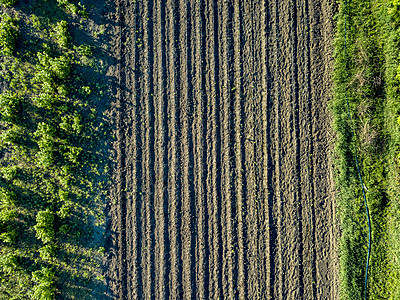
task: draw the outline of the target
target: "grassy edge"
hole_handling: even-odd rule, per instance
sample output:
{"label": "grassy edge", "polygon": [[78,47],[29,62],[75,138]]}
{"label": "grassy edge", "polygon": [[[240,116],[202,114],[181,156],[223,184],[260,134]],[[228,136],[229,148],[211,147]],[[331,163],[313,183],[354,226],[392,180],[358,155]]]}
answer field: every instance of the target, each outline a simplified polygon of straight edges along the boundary
{"label": "grassy edge", "polygon": [[[334,117],[333,126],[337,134],[335,153],[336,175],[336,185],[339,191],[338,203],[342,234],[340,244],[340,275],[342,299],[364,299],[364,281],[367,250],[367,225],[360,184],[357,175],[355,164],[356,153],[362,166],[362,177],[367,190],[367,201],[370,209],[372,228],[372,249],[369,273],[368,299],[400,299],[400,295],[397,288],[400,283],[399,263],[398,258],[400,253],[398,224],[400,220],[398,187],[399,183],[399,129],[398,116],[400,111],[399,104],[399,81],[396,77],[399,63],[399,31],[393,23],[393,2],[385,0],[374,1],[357,0],[348,2],[347,10],[345,14],[345,1],[339,1],[339,11],[337,17],[337,31],[335,41],[334,96],[331,106]],[[347,113],[347,98],[349,101],[353,122],[350,122]]]}

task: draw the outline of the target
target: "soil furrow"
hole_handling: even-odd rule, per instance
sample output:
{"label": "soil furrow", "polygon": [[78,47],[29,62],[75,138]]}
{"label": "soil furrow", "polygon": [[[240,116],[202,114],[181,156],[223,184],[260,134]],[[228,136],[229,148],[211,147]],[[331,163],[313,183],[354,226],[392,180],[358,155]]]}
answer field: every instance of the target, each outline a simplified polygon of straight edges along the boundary
{"label": "soil furrow", "polygon": [[[332,170],[328,167],[331,163],[327,154],[333,150],[328,142],[331,135],[331,130],[329,124],[331,118],[327,106],[323,104],[329,101],[329,93],[324,92],[331,90],[331,82],[329,78],[331,71],[332,50],[331,49],[332,41],[329,37],[333,31],[332,19],[326,19],[326,16],[333,14],[331,1],[310,1],[310,19],[312,31],[310,35],[311,45],[311,93],[314,99],[324,99],[324,101],[312,101],[312,111],[314,146],[314,159],[313,163],[315,167],[314,171],[315,193],[314,201],[315,213],[315,225],[316,283],[316,293],[325,297],[333,299],[338,296],[337,284],[329,285],[329,281],[333,282],[338,279],[334,272],[329,271],[331,268],[336,269],[337,259],[330,259],[337,249],[335,249],[335,240],[334,227],[335,225],[333,199],[334,194],[332,172],[327,173],[326,170]],[[326,53],[331,55],[323,55]]]}
{"label": "soil furrow", "polygon": [[252,74],[252,82],[250,87],[252,91],[253,129],[253,150],[254,156],[252,164],[254,169],[254,196],[253,201],[254,219],[253,223],[254,241],[254,267],[255,271],[254,290],[254,297],[259,298],[266,294],[266,281],[264,276],[265,272],[263,268],[263,261],[264,249],[263,249],[264,238],[262,238],[263,233],[260,227],[261,226],[265,209],[264,204],[265,195],[264,194],[263,184],[264,162],[265,158],[263,154],[263,91],[265,87],[262,79],[263,71],[263,67],[261,63],[262,59],[262,51],[263,27],[261,18],[262,10],[261,2],[256,2],[252,1],[249,6],[250,10],[252,32],[251,30],[251,50],[252,62],[250,71]]}
{"label": "soil furrow", "polygon": [[235,237],[233,219],[233,212],[236,198],[232,190],[233,165],[231,161],[232,137],[233,131],[231,110],[232,106],[233,71],[232,64],[232,57],[233,53],[232,44],[232,20],[233,14],[231,1],[223,3],[221,11],[222,20],[221,25],[221,33],[222,37],[220,46],[221,66],[221,79],[220,83],[221,97],[221,137],[222,141],[221,150],[221,166],[222,174],[221,185],[223,190],[222,195],[221,204],[221,222],[226,226],[222,226],[223,248],[223,288],[224,298],[234,299],[235,273],[234,269],[235,265],[234,256],[234,244],[233,237]]}
{"label": "soil furrow", "polygon": [[266,285],[266,289],[265,294],[267,299],[274,299],[274,289],[276,277],[275,265],[276,261],[277,233],[277,229],[274,223],[273,208],[275,196],[273,182],[273,175],[274,171],[272,131],[274,122],[273,115],[273,100],[274,96],[273,85],[273,67],[273,50],[269,47],[275,43],[273,39],[272,16],[273,7],[269,1],[262,1],[263,10],[261,23],[263,28],[262,43],[262,64],[263,104],[262,108],[263,114],[263,150],[264,162],[263,167],[264,175],[263,173],[264,200],[264,217],[262,226],[263,238],[267,244],[263,247],[264,255],[264,265],[265,279],[262,280]]}
{"label": "soil furrow", "polygon": [[[127,232],[125,241],[127,255],[125,265],[126,278],[124,284],[126,287],[126,293],[122,292],[125,288],[120,288],[120,299],[131,299],[130,289],[134,291],[133,296],[141,293],[142,289],[142,275],[140,248],[142,230],[141,229],[141,216],[140,197],[139,192],[141,185],[142,168],[141,167],[141,150],[142,138],[140,127],[140,103],[136,100],[140,97],[139,76],[141,75],[131,71],[140,65],[138,58],[139,53],[129,37],[135,35],[136,29],[139,23],[139,19],[134,17],[134,11],[138,8],[135,6],[129,6],[124,8],[124,12],[125,22],[123,30],[123,37],[121,40],[121,49],[125,49],[124,54],[124,62],[125,68],[123,74],[125,82],[121,90],[124,96],[123,121],[125,127],[127,128],[126,133],[124,150],[126,158],[124,176],[134,180],[128,180],[124,186],[125,200],[126,204],[126,220],[125,224]],[[132,47],[134,51],[131,58],[127,54]],[[130,85],[132,89],[125,88]]]}
{"label": "soil furrow", "polygon": [[212,275],[213,292],[212,297],[217,299],[223,297],[222,273],[223,255],[221,225],[221,134],[220,130],[221,126],[220,117],[220,88],[219,84],[220,80],[220,49],[219,45],[220,21],[220,13],[217,0],[214,0],[210,5],[210,18],[212,25],[210,34],[212,39],[210,48],[211,78],[211,124],[212,124],[210,140],[211,146],[211,162],[212,166],[210,187],[212,191],[212,207],[211,220],[213,229],[212,240],[213,263],[210,267],[210,271]]}
{"label": "soil furrow", "polygon": [[269,62],[266,55],[265,49],[267,45],[267,18],[266,4],[263,0],[255,3],[253,10],[253,17],[256,21],[255,40],[257,41],[255,51],[257,55],[256,60],[257,62],[255,72],[257,75],[256,81],[257,85],[257,107],[256,149],[257,154],[256,161],[258,182],[257,183],[257,205],[257,239],[258,247],[257,262],[259,287],[258,292],[260,297],[268,297],[269,291],[269,267],[267,263],[268,259],[268,241],[269,237],[268,232],[268,193],[267,184],[268,180],[267,176],[268,164],[268,156],[265,150],[266,142],[267,103],[266,91],[269,87],[266,80],[268,64]]}
{"label": "soil furrow", "polygon": [[263,0],[260,4],[261,16],[260,20],[261,32],[261,84],[262,84],[261,93],[262,103],[261,103],[262,131],[262,155],[263,159],[262,170],[262,186],[259,187],[262,189],[262,197],[260,200],[260,223],[259,227],[260,233],[260,245],[259,250],[261,275],[260,279],[263,283],[261,292],[268,300],[274,296],[271,293],[271,280],[274,276],[272,265],[272,256],[270,243],[275,244],[271,237],[270,226],[272,210],[270,206],[272,199],[272,167],[270,125],[270,118],[271,84],[270,76],[271,76],[269,41],[271,27],[270,22],[270,11],[269,2]]}
{"label": "soil furrow", "polygon": [[244,104],[243,67],[243,46],[242,42],[243,38],[243,12],[242,1],[235,0],[234,5],[234,24],[233,28],[234,50],[234,74],[235,78],[234,85],[234,131],[235,135],[234,140],[234,151],[236,171],[234,184],[237,201],[237,233],[238,247],[237,264],[238,276],[237,283],[238,295],[239,299],[248,299],[247,286],[247,235],[246,224],[247,206],[246,202],[247,196],[247,190],[246,175],[244,171],[245,150],[244,143],[244,123],[245,119],[244,108]]}
{"label": "soil furrow", "polygon": [[124,75],[125,65],[124,59],[125,49],[123,46],[126,39],[123,29],[125,28],[124,8],[120,2],[118,6],[120,34],[119,75],[119,95],[117,105],[119,109],[117,115],[117,131],[118,135],[117,138],[118,148],[117,159],[118,163],[117,167],[118,171],[116,180],[118,183],[117,189],[118,205],[118,213],[117,217],[119,222],[118,231],[118,263],[119,267],[118,272],[118,278],[119,282],[118,286],[119,296],[120,299],[126,299],[127,291],[127,279],[126,272],[127,268],[126,253],[126,196],[125,192],[126,182],[126,178],[125,174],[126,170],[126,163],[125,142],[126,138],[125,133],[126,128],[124,122],[124,118],[123,114],[125,109],[124,91],[123,87],[125,86],[125,73]]}
{"label": "soil furrow", "polygon": [[299,85],[299,64],[301,63],[298,58],[298,49],[299,45],[298,30],[298,17],[297,13],[298,9],[297,1],[294,1],[291,7],[291,31],[292,35],[291,39],[292,47],[292,61],[291,65],[292,71],[291,78],[292,98],[293,108],[292,106],[293,118],[294,144],[295,152],[295,156],[293,161],[295,165],[294,192],[294,204],[297,208],[296,216],[297,220],[297,229],[296,244],[298,248],[297,253],[297,258],[298,294],[297,298],[304,297],[304,278],[303,253],[304,249],[303,244],[303,226],[302,222],[303,206],[303,199],[301,189],[301,177],[302,167],[300,159],[301,151],[301,145],[304,140],[300,133],[300,108]]}
{"label": "soil furrow", "polygon": [[208,217],[208,227],[209,231],[207,244],[209,253],[208,268],[209,266],[209,298],[212,299],[220,292],[217,285],[219,281],[215,281],[215,269],[219,267],[215,263],[214,241],[215,229],[214,222],[213,189],[214,184],[213,179],[214,160],[213,155],[213,145],[212,141],[214,137],[214,127],[213,108],[216,95],[215,94],[215,87],[214,64],[213,58],[214,56],[214,40],[213,36],[214,30],[214,3],[210,1],[205,1],[205,19],[206,33],[207,33],[205,54],[207,59],[205,64],[206,68],[206,93],[207,97],[206,104],[206,116],[207,114],[206,123],[207,130],[206,135],[206,143],[207,147],[206,156],[207,175],[206,180],[206,185],[208,209],[207,213]]}
{"label": "soil furrow", "polygon": [[133,246],[136,246],[132,254],[135,255],[134,272],[135,275],[133,289],[137,294],[138,296],[143,294],[143,280],[142,253],[141,251],[143,247],[143,229],[142,229],[144,221],[142,217],[143,205],[142,206],[143,201],[142,192],[143,188],[142,183],[143,170],[142,169],[142,161],[143,153],[142,149],[143,139],[141,131],[141,104],[140,79],[140,63],[139,59],[140,51],[139,47],[135,43],[136,40],[140,38],[140,34],[136,34],[140,29],[140,15],[136,12],[140,9],[137,3],[130,17],[135,19],[134,20],[135,41],[133,41],[134,45],[133,46],[135,50],[134,71],[134,93],[131,97],[134,99],[135,111],[134,119],[135,134],[133,135],[134,139],[135,150],[133,154],[135,158],[134,165],[135,172],[134,177],[135,185],[133,191],[136,195],[134,205],[135,211],[135,231],[132,233],[137,235]]}
{"label": "soil furrow", "polygon": [[315,248],[314,246],[315,242],[315,225],[314,227],[315,214],[313,202],[315,197],[314,190],[314,163],[313,165],[314,150],[312,134],[313,130],[312,115],[312,104],[313,100],[311,90],[311,72],[310,27],[309,4],[309,0],[304,0],[304,16],[305,48],[305,53],[304,90],[306,100],[305,109],[306,113],[305,120],[306,118],[307,142],[307,155],[305,164],[307,167],[307,177],[305,178],[307,185],[308,198],[305,207],[307,207],[308,213],[308,241],[308,254],[307,259],[309,262],[309,267],[308,269],[309,275],[304,277],[309,280],[310,289],[308,298],[312,299],[316,299],[316,271]]}
{"label": "soil furrow", "polygon": [[237,176],[238,171],[235,158],[235,140],[236,136],[235,127],[235,110],[234,106],[235,102],[235,92],[236,88],[235,83],[235,76],[234,61],[235,53],[233,24],[234,22],[234,3],[230,0],[228,7],[228,22],[226,30],[227,30],[227,46],[226,50],[227,54],[227,64],[228,68],[227,73],[227,83],[226,87],[227,93],[228,105],[227,109],[228,113],[228,131],[226,134],[228,138],[228,144],[229,148],[227,152],[228,157],[227,157],[230,170],[228,173],[229,177],[229,188],[230,196],[227,204],[228,226],[228,248],[227,250],[230,256],[229,285],[229,291],[230,299],[238,299],[238,293],[237,287],[238,281],[238,259],[237,216],[237,195],[234,186],[234,180]]}
{"label": "soil furrow", "polygon": [[279,0],[274,2],[272,13],[272,17],[274,21],[273,40],[274,53],[273,53],[272,57],[274,65],[273,90],[274,95],[273,100],[273,116],[272,118],[274,123],[273,136],[273,145],[272,145],[274,160],[274,180],[273,184],[274,188],[274,197],[272,209],[273,210],[274,230],[276,233],[276,241],[275,246],[272,252],[274,253],[273,257],[275,260],[274,264],[275,282],[273,283],[274,289],[273,294],[276,299],[283,299],[284,270],[282,264],[283,264],[282,229],[282,189],[281,185],[282,181],[281,170],[281,141],[282,137],[281,132],[280,116],[281,110],[281,84],[279,80],[280,76],[279,72],[281,67],[281,62],[280,47],[281,43],[280,32],[280,15]]}
{"label": "soil furrow", "polygon": [[312,245],[313,241],[312,232],[313,228],[312,223],[312,203],[313,199],[312,176],[312,170],[313,166],[311,162],[312,156],[312,144],[310,110],[309,106],[311,102],[310,95],[310,82],[309,57],[310,57],[308,5],[308,1],[299,2],[299,7],[297,10],[298,28],[298,32],[303,33],[298,35],[298,47],[304,49],[303,53],[297,52],[298,66],[298,70],[299,104],[299,130],[301,143],[300,144],[300,163],[301,167],[300,174],[300,186],[302,213],[300,216],[302,220],[302,229],[303,235],[302,242],[303,248],[302,252],[303,268],[303,280],[304,284],[303,299],[314,299],[313,285],[315,287],[315,278],[313,278],[313,273],[315,262],[313,259],[313,249]]}
{"label": "soil furrow", "polygon": [[144,102],[142,124],[142,131],[145,136],[142,165],[144,173],[142,184],[143,185],[144,215],[145,225],[143,229],[145,233],[145,245],[142,254],[145,258],[143,262],[144,278],[144,297],[147,299],[154,299],[155,295],[155,256],[154,252],[155,242],[155,221],[154,198],[155,188],[154,184],[155,180],[155,147],[154,140],[155,136],[154,129],[154,86],[153,77],[154,73],[153,24],[152,14],[153,6],[153,1],[149,0],[140,10],[142,14],[141,19],[143,26],[143,47],[140,41],[136,41],[142,49],[141,56],[142,77],[141,88],[143,92],[142,101]]}
{"label": "soil furrow", "polygon": [[156,192],[155,199],[156,221],[156,241],[155,250],[156,260],[155,264],[156,270],[156,299],[169,299],[170,295],[169,282],[170,260],[169,222],[168,208],[169,198],[168,190],[166,188],[166,184],[168,180],[169,165],[168,156],[168,124],[167,120],[168,112],[168,103],[166,89],[166,67],[166,47],[165,0],[158,0],[155,6],[154,20],[156,20],[155,25],[156,54],[155,67],[156,81],[158,85],[155,92],[157,103],[155,110],[155,123],[157,151],[156,158]]}
{"label": "soil furrow", "polygon": [[221,199],[221,212],[220,216],[221,228],[221,239],[222,243],[220,246],[222,249],[222,298],[226,298],[230,297],[229,292],[229,284],[230,280],[229,275],[231,264],[230,254],[228,250],[230,247],[229,233],[231,225],[229,221],[228,211],[230,211],[227,206],[229,205],[231,196],[229,186],[230,177],[229,176],[230,171],[229,158],[229,129],[228,116],[229,108],[227,90],[228,81],[227,74],[228,70],[227,37],[227,27],[229,22],[227,14],[227,5],[229,1],[220,2],[220,20],[218,36],[220,39],[219,47],[220,67],[220,81],[218,82],[220,91],[220,110],[219,108],[220,122],[219,132],[221,139],[221,164]]}
{"label": "soil furrow", "polygon": [[283,298],[297,299],[299,290],[295,287],[299,285],[298,262],[298,229],[297,210],[298,204],[297,193],[296,146],[296,135],[294,119],[294,103],[298,100],[293,97],[294,88],[294,84],[292,76],[293,56],[294,47],[293,34],[293,20],[291,15],[293,3],[290,5],[284,3],[280,3],[280,10],[282,18],[282,25],[280,29],[282,33],[281,61],[282,65],[280,76],[282,96],[279,104],[281,108],[279,117],[281,121],[281,164],[282,175],[284,179],[280,187],[282,191],[282,225],[280,229],[283,240],[281,251],[284,252],[282,264],[283,277],[292,279],[283,281]]}
{"label": "soil furrow", "polygon": [[244,91],[244,127],[243,129],[245,153],[244,169],[247,179],[247,208],[246,225],[248,241],[248,247],[247,251],[248,259],[248,276],[247,287],[249,295],[256,295],[257,277],[258,272],[256,268],[257,250],[256,242],[257,238],[256,219],[256,181],[255,158],[254,146],[255,140],[255,124],[254,93],[254,76],[253,71],[254,63],[253,42],[252,12],[251,1],[243,1],[243,18],[244,28],[243,41],[244,45],[243,50],[243,75],[244,79],[243,83]]}
{"label": "soil furrow", "polygon": [[182,234],[183,240],[182,255],[183,267],[184,299],[194,299],[196,295],[195,264],[196,231],[195,230],[196,217],[195,212],[194,184],[193,179],[194,175],[193,170],[194,163],[192,126],[193,122],[193,84],[192,79],[193,77],[191,36],[192,32],[191,7],[189,2],[181,0],[180,5],[181,27],[180,44],[183,51],[181,56],[182,60],[180,73],[183,79],[181,82],[181,95],[180,99],[182,132],[183,174],[183,189]]}
{"label": "soil furrow", "polygon": [[195,69],[195,98],[195,117],[194,121],[196,130],[195,147],[195,169],[197,172],[195,177],[196,187],[196,196],[197,201],[196,206],[197,218],[197,252],[196,256],[197,264],[196,274],[197,288],[197,298],[202,299],[209,299],[209,260],[208,231],[208,208],[207,187],[206,183],[207,177],[207,109],[206,71],[205,69],[206,57],[206,32],[205,5],[204,0],[196,3],[195,13],[196,17],[194,24],[195,39],[194,54]]}
{"label": "soil furrow", "polygon": [[168,77],[170,81],[169,87],[171,91],[168,96],[169,100],[169,107],[168,114],[170,122],[168,125],[169,130],[170,142],[169,146],[170,152],[170,165],[168,187],[169,185],[169,193],[171,201],[169,209],[170,223],[171,257],[171,298],[176,299],[182,299],[183,295],[182,268],[182,248],[181,225],[181,201],[182,197],[181,184],[181,128],[179,100],[180,98],[180,61],[181,63],[179,44],[180,29],[179,20],[179,8],[177,2],[171,0],[167,2],[167,7],[171,7],[174,9],[169,9],[167,19],[169,23],[168,35],[169,57],[168,64],[169,72]]}

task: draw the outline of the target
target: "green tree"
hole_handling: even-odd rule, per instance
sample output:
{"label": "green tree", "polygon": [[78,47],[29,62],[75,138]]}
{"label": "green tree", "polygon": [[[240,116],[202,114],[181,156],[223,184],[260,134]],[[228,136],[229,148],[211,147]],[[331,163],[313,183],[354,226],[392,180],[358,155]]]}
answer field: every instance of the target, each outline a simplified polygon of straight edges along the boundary
{"label": "green tree", "polygon": [[[18,38],[19,27],[18,27],[16,19],[6,14],[1,15],[0,30],[0,54],[7,56],[13,56],[16,48],[16,42]],[[4,5],[4,0],[2,2]],[[10,2],[9,0],[5,2]]]}
{"label": "green tree", "polygon": [[55,237],[54,224],[54,216],[53,212],[49,209],[47,209],[43,211],[39,211],[36,217],[36,224],[34,227],[36,231],[36,236],[45,244],[53,242]]}
{"label": "green tree", "polygon": [[32,273],[32,279],[38,284],[33,287],[33,299],[38,300],[54,300],[56,292],[56,287],[55,272],[50,268],[44,267],[40,270],[36,271]]}

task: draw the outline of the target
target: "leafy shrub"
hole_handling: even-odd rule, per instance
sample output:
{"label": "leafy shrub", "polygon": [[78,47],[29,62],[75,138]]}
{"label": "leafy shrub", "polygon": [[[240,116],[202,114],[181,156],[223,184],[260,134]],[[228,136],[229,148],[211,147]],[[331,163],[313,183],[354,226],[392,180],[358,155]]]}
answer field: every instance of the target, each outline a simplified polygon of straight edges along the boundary
{"label": "leafy shrub", "polygon": [[73,120],[72,127],[76,134],[80,134],[83,128],[83,126],[81,122],[82,120],[81,116],[79,114],[75,113],[73,117]]}
{"label": "leafy shrub", "polygon": [[93,55],[92,46],[83,44],[77,47],[74,47],[78,55],[83,56],[91,56]]}
{"label": "leafy shrub", "polygon": [[15,19],[10,16],[6,14],[3,14],[1,18],[2,19],[0,25],[0,54],[3,55],[7,56],[11,56],[14,54],[16,46],[16,42],[18,38],[18,30],[19,30],[16,19]]}
{"label": "leafy shrub", "polygon": [[389,7],[389,16],[390,14],[392,18],[395,23],[400,23],[400,1],[398,0],[393,0],[392,3],[391,7]]}
{"label": "leafy shrub", "polygon": [[30,22],[31,22],[33,27],[38,31],[40,31],[42,27],[41,21],[40,20],[38,16],[37,18],[37,16],[33,14],[32,16],[31,14],[31,18]]}
{"label": "leafy shrub", "polygon": [[11,252],[7,253],[0,253],[3,255],[0,255],[0,270],[5,273],[8,274],[12,274],[19,268],[19,264],[18,257],[15,253],[9,253]]}
{"label": "leafy shrub", "polygon": [[8,92],[4,93],[6,94],[1,94],[0,97],[0,113],[2,116],[2,120],[6,122],[13,123],[18,123],[20,111],[20,107],[21,101],[15,94]]}
{"label": "leafy shrub", "polygon": [[11,5],[17,4],[15,3],[19,0],[0,0],[1,5],[2,4],[6,7],[13,6]]}
{"label": "leafy shrub", "polygon": [[71,59],[65,55],[59,56],[61,57],[52,58],[48,53],[44,52],[40,52],[37,54],[39,62],[37,66],[37,71],[34,78],[34,82],[39,83],[47,82],[48,83],[53,84],[55,80],[59,79],[60,80],[66,80],[70,74],[71,68]]}
{"label": "leafy shrub", "polygon": [[42,122],[38,124],[37,129],[34,134],[34,136],[37,140],[37,143],[39,147],[39,151],[37,154],[38,162],[45,167],[50,166],[54,161],[54,152],[55,148],[54,143],[54,138],[55,130],[48,124]]}
{"label": "leafy shrub", "polygon": [[12,227],[11,225],[8,225],[6,231],[0,234],[0,240],[1,240],[5,243],[10,244],[14,244],[17,236],[18,234],[17,230]]}
{"label": "leafy shrub", "polygon": [[1,188],[0,191],[0,197],[1,197],[0,201],[1,205],[0,207],[3,209],[10,209],[10,208],[15,206],[17,197],[15,193],[11,191],[4,188]]}
{"label": "leafy shrub", "polygon": [[62,219],[64,219],[70,216],[71,210],[72,206],[73,208],[73,203],[68,201],[69,202],[64,203],[61,207],[57,213],[58,216]]}
{"label": "leafy shrub", "polygon": [[51,65],[50,66],[52,71],[57,78],[63,80],[67,79],[70,73],[71,69],[71,60],[67,57],[63,55],[57,58],[50,60]]}
{"label": "leafy shrub", "polygon": [[[10,165],[5,167],[4,167],[0,169],[0,173],[4,179],[8,180],[12,181],[11,180],[15,179],[16,176],[18,172],[19,167],[14,165]],[[3,189],[0,190],[3,191]]]}
{"label": "leafy shrub", "polygon": [[37,54],[39,62],[36,67],[36,71],[32,80],[32,83],[36,83],[40,85],[39,86],[40,92],[35,96],[33,98],[34,103],[39,107],[46,108],[51,108],[56,101],[55,93],[56,87],[55,77],[52,71],[50,66],[51,62],[51,57],[46,53],[39,53]]}
{"label": "leafy shrub", "polygon": [[44,260],[48,261],[52,260],[55,256],[56,252],[56,248],[54,244],[47,244],[40,248],[39,251],[40,257]]}
{"label": "leafy shrub", "polygon": [[81,155],[82,149],[81,147],[68,146],[68,150],[65,154],[66,159],[67,159],[71,162],[75,164],[78,163],[78,160],[80,153]]}
{"label": "leafy shrub", "polygon": [[2,208],[0,211],[0,225],[2,225],[6,223],[15,219],[18,215],[17,211],[14,209],[7,209],[2,207]]}
{"label": "leafy shrub", "polygon": [[32,278],[37,284],[33,289],[33,299],[38,300],[54,300],[56,292],[55,275],[54,271],[50,268],[44,267],[40,270],[36,271],[32,273]]}
{"label": "leafy shrub", "polygon": [[54,94],[46,93],[41,93],[32,98],[34,102],[38,107],[43,108],[49,108],[49,109],[53,107],[56,102],[57,104],[58,98]]}
{"label": "leafy shrub", "polygon": [[68,26],[66,21],[65,20],[61,20],[63,21],[58,22],[55,27],[54,30],[55,36],[55,40],[59,46],[63,48],[67,48],[69,46],[70,36],[69,32],[68,31]]}
{"label": "leafy shrub", "polygon": [[54,240],[55,236],[54,227],[54,213],[49,210],[51,209],[47,209],[43,211],[39,211],[36,217],[36,224],[34,227],[36,231],[36,236],[44,243],[50,243]]}
{"label": "leafy shrub", "polygon": [[23,134],[24,130],[20,127],[15,125],[3,131],[0,135],[0,139],[1,141],[11,145],[21,145],[24,139]]}

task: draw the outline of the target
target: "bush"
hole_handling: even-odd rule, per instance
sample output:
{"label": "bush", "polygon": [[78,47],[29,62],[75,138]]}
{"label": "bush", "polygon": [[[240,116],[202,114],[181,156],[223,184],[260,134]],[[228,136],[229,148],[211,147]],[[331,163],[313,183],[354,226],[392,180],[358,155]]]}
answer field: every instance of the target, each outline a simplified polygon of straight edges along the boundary
{"label": "bush", "polygon": [[67,48],[69,46],[70,36],[69,32],[68,31],[68,26],[66,21],[65,20],[61,20],[63,21],[58,22],[54,29],[55,37],[55,39],[58,45],[63,48]]}
{"label": "bush", "polygon": [[44,211],[39,211],[36,218],[36,224],[34,227],[36,231],[36,236],[45,244],[53,242],[55,237],[54,226],[54,216],[53,212],[51,212],[49,208]]}
{"label": "bush", "polygon": [[81,147],[68,146],[68,150],[65,154],[66,159],[73,163],[73,164],[77,164],[80,155],[83,150]]}
{"label": "bush", "polygon": [[83,44],[77,47],[74,47],[78,55],[82,56],[86,56],[88,57],[93,55],[92,46]]}
{"label": "bush", "polygon": [[1,18],[2,19],[0,25],[0,54],[2,55],[9,56],[13,56],[16,46],[16,42],[18,38],[18,31],[19,29],[16,21],[17,20],[6,14],[3,14]]}
{"label": "bush", "polygon": [[1,233],[0,236],[0,240],[1,240],[5,243],[10,244],[14,244],[16,239],[18,235],[18,233],[10,224],[7,228],[6,232]]}
{"label": "bush", "polygon": [[47,93],[40,93],[40,94],[34,97],[33,96],[33,100],[36,105],[41,108],[46,108],[50,109],[54,107],[54,106],[57,102],[59,100],[58,97],[53,94]]}
{"label": "bush", "polygon": [[56,252],[56,248],[54,244],[49,244],[45,245],[41,248],[39,250],[40,257],[44,260],[50,261],[51,260],[55,257]]}
{"label": "bush", "polygon": [[45,167],[48,167],[54,163],[54,155],[55,147],[54,143],[55,135],[54,137],[55,132],[54,128],[44,122],[38,123],[38,127],[34,134],[35,138],[37,139],[37,143],[39,147],[39,152],[37,153],[38,163]]}
{"label": "bush", "polygon": [[12,5],[16,4],[18,0],[0,0],[0,3],[4,5],[6,7],[12,6]]}
{"label": "bush", "polygon": [[15,193],[6,189],[2,188],[1,190],[0,188],[0,197],[1,197],[0,201],[1,205],[0,207],[3,209],[10,209],[10,208],[15,206],[17,197]]}
{"label": "bush", "polygon": [[15,94],[8,92],[4,93],[6,94],[1,94],[0,97],[0,112],[3,121],[11,123],[18,123],[20,113],[20,109],[21,101]]}
{"label": "bush", "polygon": [[47,82],[53,83],[54,80],[58,79],[63,80],[67,79],[70,74],[71,68],[71,59],[65,55],[59,56],[61,57],[52,58],[48,53],[44,52],[40,52],[37,54],[39,62],[37,66],[37,72],[34,78],[34,82],[40,83]]}
{"label": "bush", "polygon": [[18,215],[17,211],[13,209],[7,209],[2,207],[0,211],[0,225],[4,224],[15,219]]}
{"label": "bush", "polygon": [[6,130],[3,131],[0,136],[0,140],[8,144],[15,145],[21,145],[24,139],[23,136],[23,131],[21,127],[15,125],[10,128]]}
{"label": "bush", "polygon": [[33,288],[33,299],[38,300],[54,300],[56,292],[55,277],[55,272],[50,268],[44,267],[42,269],[32,273],[33,280],[38,284]]}
{"label": "bush", "polygon": [[13,274],[19,267],[18,257],[16,254],[12,253],[2,253],[2,255],[0,255],[0,270],[5,273],[8,274]]}

